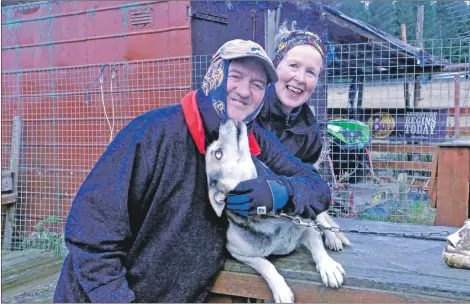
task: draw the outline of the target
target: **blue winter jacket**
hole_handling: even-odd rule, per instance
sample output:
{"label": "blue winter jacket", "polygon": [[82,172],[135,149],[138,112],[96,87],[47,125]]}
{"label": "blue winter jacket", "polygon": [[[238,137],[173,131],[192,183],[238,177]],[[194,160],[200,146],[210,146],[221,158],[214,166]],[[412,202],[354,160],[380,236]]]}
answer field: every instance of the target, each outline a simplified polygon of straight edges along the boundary
{"label": "blue winter jacket", "polygon": [[[218,137],[219,119],[210,101],[203,98],[204,94],[200,91],[188,93],[181,104],[155,109],[140,115],[120,131],[93,168],[81,186],[73,202],[65,227],[65,241],[69,251],[62,269],[54,297],[55,302],[202,302],[208,293],[214,278],[223,265],[226,254],[225,248],[227,220],[224,216],[218,219],[209,202],[203,150]],[[283,148],[275,137],[263,131],[259,126],[253,124],[248,127],[256,137],[258,158],[270,167],[273,172],[284,177],[292,195],[290,199],[291,215],[300,212],[308,198],[319,197],[318,208],[325,210],[329,207],[329,188],[309,166],[304,165]]]}

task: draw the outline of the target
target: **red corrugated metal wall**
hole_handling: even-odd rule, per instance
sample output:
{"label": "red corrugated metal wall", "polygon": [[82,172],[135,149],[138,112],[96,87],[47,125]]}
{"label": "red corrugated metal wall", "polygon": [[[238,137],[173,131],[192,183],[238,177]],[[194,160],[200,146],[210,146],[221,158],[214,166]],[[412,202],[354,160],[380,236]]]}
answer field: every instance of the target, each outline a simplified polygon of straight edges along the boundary
{"label": "red corrugated metal wall", "polygon": [[[14,115],[22,115],[24,121],[20,165],[19,189],[20,193],[19,212],[17,219],[17,235],[27,235],[38,221],[49,216],[58,215],[65,219],[75,192],[108,143],[113,119],[115,123],[113,135],[134,117],[150,109],[178,102],[185,93],[191,89],[192,60],[190,19],[185,12],[190,1],[62,1],[61,2],[37,3],[2,8],[2,168],[8,167],[12,119]],[[103,93],[101,93],[99,76],[104,63],[109,63],[103,70]],[[55,228],[61,231],[63,223],[57,223]]]}

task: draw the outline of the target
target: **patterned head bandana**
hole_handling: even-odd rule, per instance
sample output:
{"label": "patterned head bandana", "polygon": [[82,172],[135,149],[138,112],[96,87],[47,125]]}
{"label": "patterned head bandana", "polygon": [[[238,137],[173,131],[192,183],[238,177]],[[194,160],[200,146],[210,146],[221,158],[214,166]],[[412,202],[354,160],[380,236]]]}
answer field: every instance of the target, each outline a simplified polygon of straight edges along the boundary
{"label": "patterned head bandana", "polygon": [[[227,119],[227,84],[228,68],[230,60],[239,58],[250,57],[257,58],[264,67],[267,73],[269,82],[277,82],[277,74],[271,61],[264,50],[257,44],[251,41],[236,39],[228,42],[221,47],[212,58],[211,63],[207,71],[203,80],[202,89],[206,96],[210,98],[214,108],[221,120]],[[266,92],[263,100],[255,110],[242,121],[246,124],[254,120],[261,108],[266,97]]]}
{"label": "patterned head bandana", "polygon": [[298,30],[292,32],[287,36],[281,39],[279,43],[276,47],[273,63],[276,68],[280,62],[284,57],[287,52],[294,47],[300,45],[310,45],[314,47],[321,55],[323,60],[325,60],[326,52],[326,46],[319,37],[318,35],[308,31]]}

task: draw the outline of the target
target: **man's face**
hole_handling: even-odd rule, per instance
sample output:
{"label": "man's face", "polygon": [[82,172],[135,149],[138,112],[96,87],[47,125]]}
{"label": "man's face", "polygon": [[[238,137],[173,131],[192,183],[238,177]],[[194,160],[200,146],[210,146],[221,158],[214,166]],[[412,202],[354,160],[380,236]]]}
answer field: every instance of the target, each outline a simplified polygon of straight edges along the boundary
{"label": "man's face", "polygon": [[227,104],[228,116],[236,121],[241,121],[254,111],[261,103],[265,94],[267,83],[267,75],[262,65],[253,60],[237,61],[230,61],[228,72],[227,87]]}

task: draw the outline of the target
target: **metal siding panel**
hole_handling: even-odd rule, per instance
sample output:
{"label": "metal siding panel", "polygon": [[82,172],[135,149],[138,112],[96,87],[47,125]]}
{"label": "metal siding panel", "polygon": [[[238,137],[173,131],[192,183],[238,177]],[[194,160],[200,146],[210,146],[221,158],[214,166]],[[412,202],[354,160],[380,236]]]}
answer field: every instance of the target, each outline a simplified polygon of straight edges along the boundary
{"label": "metal siding panel", "polygon": [[187,15],[187,8],[190,4],[190,2],[186,1],[170,1],[169,4],[169,15],[171,16],[169,22],[170,27],[181,26],[189,26],[190,22],[190,18]]}
{"label": "metal siding panel", "polygon": [[[9,138],[8,133],[13,115],[24,115],[24,126],[21,164],[24,169],[20,177],[20,211],[30,218],[19,228],[22,233],[28,233],[36,222],[45,216],[54,215],[59,205],[61,214],[65,219],[73,196],[88,172],[105,149],[110,133],[104,114],[98,82],[91,83],[97,78],[101,64],[106,62],[162,58],[191,55],[191,34],[189,19],[186,15],[187,2],[162,2],[151,4],[153,11],[153,28],[141,29],[128,29],[127,20],[130,8],[110,7],[116,5],[137,3],[133,1],[60,1],[33,6],[22,13],[2,8],[2,20],[22,20],[36,18],[44,19],[2,26],[2,48],[9,45],[18,48],[2,49],[2,56],[3,71],[20,69],[55,68],[42,71],[19,71],[15,73],[3,73],[2,78],[2,138],[2,149],[7,155]],[[127,70],[117,71],[118,78],[113,96],[115,104],[116,118],[115,134],[132,118],[148,110],[170,104],[177,104],[191,88],[191,58],[185,59],[130,63]],[[110,93],[105,93],[104,97],[107,114],[111,117]],[[109,90],[110,74],[108,68],[105,77],[105,89]],[[89,92],[89,104],[85,104],[85,92]],[[7,159],[2,155],[2,165],[7,165]],[[54,69],[65,66],[75,66],[67,69]],[[68,95],[50,97],[52,93]],[[82,66],[95,63],[99,65],[86,67]],[[48,17],[62,14],[69,14],[65,16]]]}
{"label": "metal siding panel", "polygon": [[170,27],[169,2],[160,2],[162,3],[158,3],[153,6],[154,12],[154,27],[157,28],[166,28]]}
{"label": "metal siding panel", "polygon": [[59,45],[55,45],[51,47],[52,55],[51,57],[52,61],[52,66],[57,67],[71,66],[80,65],[84,63],[84,62],[88,62],[88,52],[84,52],[82,48],[83,44],[82,42],[72,42],[68,43]]}
{"label": "metal siding panel", "polygon": [[126,52],[124,56],[127,60],[136,60],[154,58],[163,58],[167,57],[171,55],[169,51],[169,39],[170,35],[168,31],[163,33],[157,33],[147,34],[132,36],[127,37],[125,42],[126,48]]}
{"label": "metal siding panel", "polygon": [[19,66],[19,60],[18,55],[16,50],[2,50],[1,58],[2,62],[2,70],[17,70]]}
{"label": "metal siding panel", "polygon": [[127,25],[127,18],[128,12],[125,10],[114,9],[106,11],[101,11],[91,14],[87,14],[86,19],[86,24],[87,38],[90,38],[100,36],[117,34],[126,33],[128,28]]}
{"label": "metal siding panel", "polygon": [[174,31],[170,32],[170,44],[171,48],[170,53],[172,57],[175,56],[184,56],[188,54],[191,54],[191,45],[190,32],[189,30],[186,30],[182,31]]}

